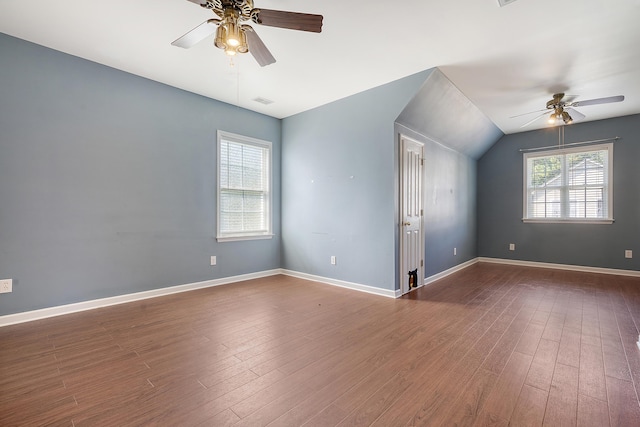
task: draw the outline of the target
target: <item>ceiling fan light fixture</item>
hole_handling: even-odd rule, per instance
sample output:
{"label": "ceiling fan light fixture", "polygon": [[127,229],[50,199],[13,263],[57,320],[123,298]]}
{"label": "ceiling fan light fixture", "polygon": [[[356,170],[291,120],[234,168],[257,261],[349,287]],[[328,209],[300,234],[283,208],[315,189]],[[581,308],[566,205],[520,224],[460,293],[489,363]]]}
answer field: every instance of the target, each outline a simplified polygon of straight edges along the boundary
{"label": "ceiling fan light fixture", "polygon": [[236,51],[239,53],[246,53],[250,50],[249,49],[247,41],[246,34],[242,28],[239,33],[240,37],[239,38],[240,41],[238,47],[237,45]]}
{"label": "ceiling fan light fixture", "polygon": [[226,41],[227,37],[226,28],[224,25],[219,25],[216,31],[216,35],[214,43],[217,48],[221,49],[226,50],[227,46]]}
{"label": "ceiling fan light fixture", "polygon": [[565,124],[571,124],[573,121],[572,117],[565,111],[563,111],[562,116],[562,120],[563,120]]}
{"label": "ceiling fan light fixture", "polygon": [[235,22],[228,22],[226,25],[226,33],[227,35],[226,40],[226,44],[230,46],[235,47],[239,46],[241,42],[240,30]]}
{"label": "ceiling fan light fixture", "polygon": [[548,123],[551,124],[555,124],[556,120],[556,115],[555,113],[551,113],[550,117],[549,115]]}
{"label": "ceiling fan light fixture", "polygon": [[[245,33],[236,26],[231,26],[227,24],[220,24],[216,31],[215,46],[225,51],[228,56],[234,56],[238,53],[247,53],[249,50]],[[235,31],[236,35],[230,35]]]}
{"label": "ceiling fan light fixture", "polygon": [[216,31],[215,46],[225,51],[226,55],[230,56],[234,56],[238,53],[247,53],[249,50],[246,35],[243,29],[238,24],[238,12],[234,10],[225,10],[225,17],[219,25]]}

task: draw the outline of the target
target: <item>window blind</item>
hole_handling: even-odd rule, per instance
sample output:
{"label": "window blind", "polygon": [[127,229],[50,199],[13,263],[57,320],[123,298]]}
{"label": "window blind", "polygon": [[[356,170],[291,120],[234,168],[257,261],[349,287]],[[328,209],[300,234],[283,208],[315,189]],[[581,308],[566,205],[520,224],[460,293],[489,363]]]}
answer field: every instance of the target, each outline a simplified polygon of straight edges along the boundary
{"label": "window blind", "polygon": [[258,144],[241,142],[228,139],[219,139],[219,184],[218,237],[269,234],[270,230],[269,205],[269,147]]}
{"label": "window blind", "polygon": [[566,150],[560,150],[525,154],[525,219],[591,220],[612,219],[611,192],[611,171],[612,143],[599,146]]}

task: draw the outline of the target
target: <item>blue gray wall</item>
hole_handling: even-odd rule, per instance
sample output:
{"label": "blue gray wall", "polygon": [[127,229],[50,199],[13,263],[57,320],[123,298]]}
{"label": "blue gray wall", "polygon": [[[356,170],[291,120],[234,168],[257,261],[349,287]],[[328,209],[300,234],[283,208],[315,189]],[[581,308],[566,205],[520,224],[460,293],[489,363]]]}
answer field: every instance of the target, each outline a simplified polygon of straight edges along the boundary
{"label": "blue gray wall", "polygon": [[[622,139],[614,144],[614,223],[601,225],[591,224],[543,224],[523,223],[523,154],[520,149],[558,145],[557,128],[533,131],[505,136],[480,159],[478,165],[478,256],[630,270],[640,270],[640,189],[640,168],[638,164],[640,157],[640,114],[612,119],[575,124],[565,127],[565,143],[594,140],[618,136]],[[624,259],[624,249],[634,250],[634,259]],[[516,244],[516,251],[508,251],[509,242]]]}
{"label": "blue gray wall", "polygon": [[[271,269],[280,267],[280,157],[281,121],[154,82],[7,36],[0,34],[0,278],[14,278],[14,293],[0,296],[0,315]],[[246,242],[217,243],[215,239],[215,151],[217,129],[273,141],[275,239]],[[218,256],[218,266],[209,266],[210,255]]]}
{"label": "blue gray wall", "polygon": [[[396,184],[397,139],[394,129],[394,121],[406,105],[418,91],[431,71],[426,71],[346,98],[283,120],[282,221],[286,226],[283,230],[283,267],[290,270],[392,290],[396,289],[395,254],[397,189]],[[337,265],[331,265],[329,259],[332,255],[337,257]]]}

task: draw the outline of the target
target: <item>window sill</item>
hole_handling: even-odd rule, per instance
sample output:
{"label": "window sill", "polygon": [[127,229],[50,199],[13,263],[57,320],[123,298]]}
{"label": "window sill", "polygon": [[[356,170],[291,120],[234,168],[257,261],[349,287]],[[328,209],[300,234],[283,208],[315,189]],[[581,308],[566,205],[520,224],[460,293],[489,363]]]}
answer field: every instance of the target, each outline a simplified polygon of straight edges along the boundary
{"label": "window sill", "polygon": [[614,219],[591,219],[593,220],[585,219],[571,219],[549,218],[542,218],[538,219],[526,218],[522,218],[523,223],[560,223],[567,224],[565,223],[576,224],[610,224],[614,223]]}
{"label": "window sill", "polygon": [[219,242],[243,241],[250,240],[261,240],[272,239],[275,234],[262,234],[260,235],[246,235],[232,236],[218,237],[215,239]]}

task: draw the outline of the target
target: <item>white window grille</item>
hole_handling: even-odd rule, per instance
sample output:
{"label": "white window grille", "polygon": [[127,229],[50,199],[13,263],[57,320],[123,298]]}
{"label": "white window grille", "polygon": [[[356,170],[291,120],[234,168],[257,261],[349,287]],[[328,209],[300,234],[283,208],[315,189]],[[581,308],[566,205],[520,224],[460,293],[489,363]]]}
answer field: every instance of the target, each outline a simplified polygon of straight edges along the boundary
{"label": "white window grille", "polygon": [[555,150],[524,154],[524,186],[523,217],[524,221],[557,222],[613,222],[613,168],[612,164],[613,152],[613,143],[595,146]]}

